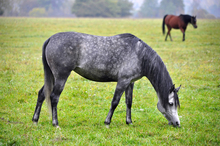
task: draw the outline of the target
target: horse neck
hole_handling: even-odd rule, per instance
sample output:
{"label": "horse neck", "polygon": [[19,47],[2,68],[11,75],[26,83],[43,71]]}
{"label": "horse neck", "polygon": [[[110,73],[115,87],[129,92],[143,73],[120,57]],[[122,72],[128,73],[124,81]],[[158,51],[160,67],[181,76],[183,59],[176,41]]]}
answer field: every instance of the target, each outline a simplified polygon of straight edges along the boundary
{"label": "horse neck", "polygon": [[163,106],[166,107],[165,105],[168,103],[168,99],[169,91],[172,85],[173,85],[172,80],[167,70],[165,65],[162,60],[156,52],[152,50],[150,50],[150,51],[146,53],[144,61],[145,67],[144,65],[145,75],[149,80],[153,86],[155,90],[156,91],[160,101],[162,101]]}
{"label": "horse neck", "polygon": [[180,17],[186,24],[191,23],[191,16],[189,15],[180,15]]}

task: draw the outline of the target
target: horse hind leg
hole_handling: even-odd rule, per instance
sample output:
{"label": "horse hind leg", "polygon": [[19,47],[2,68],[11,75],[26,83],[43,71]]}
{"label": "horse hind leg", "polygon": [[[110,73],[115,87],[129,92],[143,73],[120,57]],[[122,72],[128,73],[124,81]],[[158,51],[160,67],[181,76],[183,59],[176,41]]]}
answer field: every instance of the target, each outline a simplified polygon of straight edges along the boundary
{"label": "horse hind leg", "polygon": [[168,31],[169,36],[171,41],[173,41],[171,35],[170,30],[171,32],[171,28],[169,28]]}
{"label": "horse hind leg", "polygon": [[38,98],[37,103],[34,114],[32,120],[35,124],[37,124],[39,119],[40,114],[42,105],[44,100],[45,100],[45,96],[43,90],[44,92],[44,86],[39,90],[38,94]]}
{"label": "horse hind leg", "polygon": [[171,41],[172,41],[171,32],[170,34],[171,29],[172,28],[168,27],[168,31],[166,36],[165,41],[167,41],[167,36],[169,35]]}
{"label": "horse hind leg", "polygon": [[171,35],[172,34],[169,34],[171,42],[172,40],[173,42]]}
{"label": "horse hind leg", "polygon": [[53,126],[58,127],[59,127],[58,124],[57,108],[57,107],[59,100],[60,94],[61,94],[63,90],[67,79],[70,73],[71,72],[64,74],[63,74],[56,78],[55,77],[55,81],[54,85],[53,90],[50,96],[51,101],[52,115],[52,122]]}
{"label": "horse hind leg", "polygon": [[125,100],[127,108],[126,113],[126,124],[132,124],[131,115],[132,100],[132,96],[133,92],[134,83],[131,83],[127,88],[125,91],[125,96],[126,102]]}

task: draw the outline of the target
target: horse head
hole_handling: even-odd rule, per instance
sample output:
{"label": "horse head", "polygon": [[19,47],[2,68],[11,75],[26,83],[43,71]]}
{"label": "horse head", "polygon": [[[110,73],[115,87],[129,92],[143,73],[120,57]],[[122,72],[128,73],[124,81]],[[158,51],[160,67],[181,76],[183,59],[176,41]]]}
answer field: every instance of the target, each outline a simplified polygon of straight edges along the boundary
{"label": "horse head", "polygon": [[196,23],[197,21],[196,16],[192,16],[191,19],[191,23],[195,29],[196,27],[197,29],[197,24]]}
{"label": "horse head", "polygon": [[163,105],[160,100],[158,101],[157,106],[158,109],[164,116],[168,121],[169,123],[167,124],[172,125],[175,127],[177,126],[180,127],[180,122],[179,117],[177,111],[177,107],[179,107],[180,106],[178,97],[177,93],[179,90],[181,86],[177,88],[175,88],[175,85],[173,85],[170,90],[168,97],[168,103],[164,109]]}

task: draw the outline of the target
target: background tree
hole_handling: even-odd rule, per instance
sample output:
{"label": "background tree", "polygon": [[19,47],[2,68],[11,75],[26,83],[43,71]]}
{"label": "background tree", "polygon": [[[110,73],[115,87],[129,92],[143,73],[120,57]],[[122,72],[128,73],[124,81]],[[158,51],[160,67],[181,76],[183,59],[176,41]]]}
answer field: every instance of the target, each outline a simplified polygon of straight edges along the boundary
{"label": "background tree", "polygon": [[158,8],[159,8],[157,0],[144,0],[144,1],[141,7],[140,8],[139,15],[142,17],[146,17],[150,18],[157,17],[158,15]]}
{"label": "background tree", "polygon": [[120,12],[118,13],[120,17],[124,17],[132,15],[131,14],[131,12],[133,5],[134,4],[127,0],[118,0],[118,6],[120,10]]}
{"label": "background tree", "polygon": [[201,8],[200,3],[198,0],[193,0],[191,14],[194,15],[195,15],[199,18],[214,19],[215,17],[215,16],[211,14],[207,11],[205,9]]}
{"label": "background tree", "polygon": [[172,0],[173,3],[175,7],[175,14],[178,15],[184,13],[184,5],[183,0]]}
{"label": "background tree", "polygon": [[72,11],[76,16],[81,17],[123,17],[128,16],[130,15],[130,11],[132,8],[133,4],[131,3],[127,0],[76,0],[72,8]]}
{"label": "background tree", "polygon": [[[30,13],[32,17],[34,13],[35,14],[41,14],[38,16],[43,16],[41,15],[48,16],[65,16],[66,13],[71,14],[71,10],[70,10],[74,0],[0,0],[0,14],[3,14],[3,11],[5,16],[31,16],[29,15]],[[69,11],[69,12],[67,11],[68,9]]]}
{"label": "background tree", "polygon": [[10,5],[9,1],[4,0],[0,0],[0,16],[3,15],[6,10],[7,9],[11,6]]}
{"label": "background tree", "polygon": [[184,7],[183,0],[162,0],[160,4],[160,16],[164,16],[165,14],[169,14],[178,15],[182,13],[184,13]]}

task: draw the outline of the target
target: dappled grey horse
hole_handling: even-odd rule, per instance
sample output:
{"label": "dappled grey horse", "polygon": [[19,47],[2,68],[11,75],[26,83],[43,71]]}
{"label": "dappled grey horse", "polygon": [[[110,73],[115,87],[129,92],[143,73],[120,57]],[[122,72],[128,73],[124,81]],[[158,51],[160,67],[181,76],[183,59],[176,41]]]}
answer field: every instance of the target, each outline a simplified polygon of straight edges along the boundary
{"label": "dappled grey horse", "polygon": [[57,106],[61,92],[62,92],[67,79],[71,72],[74,71],[83,77],[93,81],[102,82],[117,82],[117,83],[110,110],[105,121],[105,125],[109,125],[114,112],[124,91],[125,93],[127,109],[126,114],[126,124],[132,124],[131,115],[132,98],[134,83],[137,80],[145,76],[149,79],[154,88],[157,93],[158,99],[159,100],[157,105],[158,109],[173,126],[180,126],[180,122],[177,111],[177,107],[180,105],[177,93],[180,87],[175,89],[170,76],[162,60],[154,50],[141,40],[132,34],[121,34],[114,36],[107,37],[90,35],[76,32],[61,32],[63,33],[58,33],[52,36],[47,40],[45,42],[43,46],[42,57],[44,69],[44,86],[39,90],[37,103],[34,115],[32,121],[36,123],[38,122],[43,101],[46,99],[48,108],[52,114],[52,122],[54,126],[58,126],[57,110]]}

